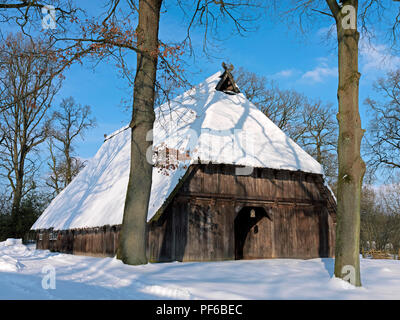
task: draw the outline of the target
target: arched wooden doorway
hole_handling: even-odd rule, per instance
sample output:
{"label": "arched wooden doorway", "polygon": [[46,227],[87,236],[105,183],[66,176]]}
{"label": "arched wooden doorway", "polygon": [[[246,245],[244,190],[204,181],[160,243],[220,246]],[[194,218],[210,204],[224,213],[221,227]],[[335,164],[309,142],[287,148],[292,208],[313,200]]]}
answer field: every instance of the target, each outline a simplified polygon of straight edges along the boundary
{"label": "arched wooden doorway", "polygon": [[238,213],[234,221],[235,243],[235,260],[246,259],[251,259],[270,258],[273,254],[273,237],[272,220],[271,216],[264,207],[250,206],[244,206]]}

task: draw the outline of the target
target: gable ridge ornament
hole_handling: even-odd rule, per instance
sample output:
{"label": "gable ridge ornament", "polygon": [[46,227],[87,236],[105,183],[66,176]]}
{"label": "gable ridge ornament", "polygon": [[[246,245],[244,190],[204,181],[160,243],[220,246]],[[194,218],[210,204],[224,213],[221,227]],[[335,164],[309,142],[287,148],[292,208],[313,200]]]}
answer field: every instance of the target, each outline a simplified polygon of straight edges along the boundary
{"label": "gable ridge ornament", "polygon": [[224,61],[222,65],[222,66],[224,70],[223,74],[220,76],[221,80],[217,83],[216,89],[217,91],[221,91],[228,94],[235,94],[240,93],[240,91],[231,73],[232,72],[234,68],[232,64],[227,65]]}
{"label": "gable ridge ornament", "polygon": [[233,64],[229,64],[228,66],[225,62],[222,62],[222,67],[224,68],[225,72],[229,72],[230,73],[232,72],[234,68]]}

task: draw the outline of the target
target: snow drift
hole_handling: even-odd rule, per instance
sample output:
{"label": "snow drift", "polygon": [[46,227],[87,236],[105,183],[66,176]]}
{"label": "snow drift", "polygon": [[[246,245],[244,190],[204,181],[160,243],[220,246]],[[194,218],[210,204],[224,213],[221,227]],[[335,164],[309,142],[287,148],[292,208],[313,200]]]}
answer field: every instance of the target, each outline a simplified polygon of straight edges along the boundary
{"label": "snow drift", "polygon": [[[379,260],[361,259],[362,288],[357,288],[342,280],[333,277],[334,259],[313,259],[309,260],[281,259],[211,262],[161,263],[138,266],[129,266],[114,258],[98,258],[56,253],[43,250],[35,250],[20,244],[7,246],[0,242],[0,299],[400,299],[400,260]],[[56,275],[56,290],[44,290],[41,284],[44,276],[43,269],[50,266],[54,268]]]}

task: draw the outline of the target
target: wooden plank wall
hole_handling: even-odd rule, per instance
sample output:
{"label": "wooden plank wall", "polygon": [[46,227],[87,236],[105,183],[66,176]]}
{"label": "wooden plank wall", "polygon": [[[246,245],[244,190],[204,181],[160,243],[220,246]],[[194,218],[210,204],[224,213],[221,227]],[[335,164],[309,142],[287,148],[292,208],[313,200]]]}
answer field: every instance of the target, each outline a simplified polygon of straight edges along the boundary
{"label": "wooden plank wall", "polygon": [[164,219],[151,225],[149,231],[149,243],[152,261],[201,261],[235,259],[235,234],[234,227],[237,214],[236,207],[253,206],[271,208],[272,221],[266,217],[253,226],[247,237],[244,250],[244,259],[267,258],[310,258],[334,256],[334,218],[328,212],[326,195],[320,192],[322,179],[317,175],[279,170],[263,169],[254,169],[253,174],[249,176],[236,176],[234,166],[222,165],[201,165],[191,176],[165,211]]}
{"label": "wooden plank wall", "polygon": [[63,230],[59,231],[47,230],[38,230],[36,236],[37,249],[47,249],[51,251],[82,255],[101,256],[115,256],[118,246],[118,238],[121,227],[117,225],[113,226],[108,225],[103,227]]}
{"label": "wooden plank wall", "polygon": [[[235,167],[231,165],[199,165],[192,172],[175,197],[158,220],[148,223],[148,256],[150,262],[230,260],[235,259],[235,222],[238,215],[251,207],[260,208],[266,213],[264,217],[250,226],[244,224],[243,228],[249,228],[243,248],[243,259],[270,258],[309,258],[334,256],[336,208],[331,204],[335,201],[330,199],[321,176],[307,173],[255,168],[250,176],[239,176],[235,174]],[[103,256],[115,256],[117,249],[120,226],[105,226],[103,227],[61,231],[57,233],[57,240],[50,240],[51,230],[42,230],[37,235],[37,248],[76,254]],[[38,239],[40,233],[43,240]]]}

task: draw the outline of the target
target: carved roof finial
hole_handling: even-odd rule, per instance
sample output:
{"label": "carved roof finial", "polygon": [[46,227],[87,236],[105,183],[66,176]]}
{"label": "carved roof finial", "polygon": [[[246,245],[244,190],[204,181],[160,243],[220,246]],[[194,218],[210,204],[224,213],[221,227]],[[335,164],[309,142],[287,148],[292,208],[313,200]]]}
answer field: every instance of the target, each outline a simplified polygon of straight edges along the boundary
{"label": "carved roof finial", "polygon": [[223,74],[220,76],[221,80],[219,82],[216,87],[216,90],[224,92],[230,94],[235,94],[240,92],[240,91],[235,82],[231,73],[232,72],[234,68],[232,64],[227,65],[224,61],[222,64],[222,66],[224,70]]}
{"label": "carved roof finial", "polygon": [[226,72],[232,72],[234,68],[233,64],[229,64],[228,66],[225,62],[222,62],[222,66]]}

